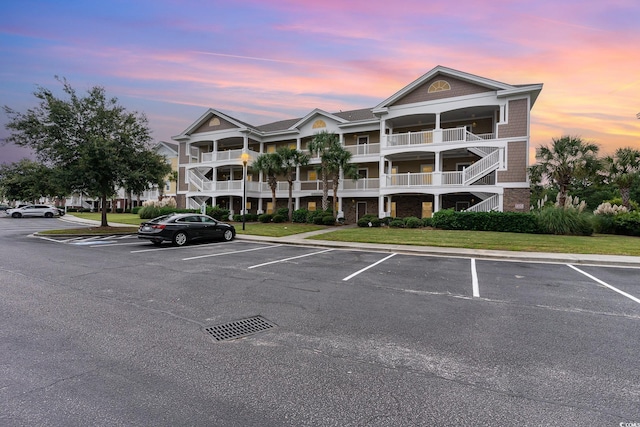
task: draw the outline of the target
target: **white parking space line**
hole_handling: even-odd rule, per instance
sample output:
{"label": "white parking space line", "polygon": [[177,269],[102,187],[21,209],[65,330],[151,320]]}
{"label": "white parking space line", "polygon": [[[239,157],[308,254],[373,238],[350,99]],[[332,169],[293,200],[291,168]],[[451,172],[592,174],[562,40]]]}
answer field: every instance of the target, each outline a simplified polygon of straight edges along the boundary
{"label": "white parking space line", "polygon": [[640,304],[640,299],[625,292],[616,288],[597,278],[588,273],[585,272],[574,266],[570,264],[565,264],[569,267],[591,279],[598,283],[599,283],[608,288],[628,298],[635,302]]}
{"label": "white parking space line", "polygon": [[289,261],[290,260],[302,258],[318,254],[329,252],[335,250],[333,249],[329,249],[321,251],[312,253],[288,258],[255,265],[248,267],[248,269],[251,269],[260,267],[272,264]]}
{"label": "white parking space line", "polygon": [[183,261],[212,257],[218,256],[235,254],[240,253],[260,250],[273,248],[276,247],[283,246],[280,244],[276,245],[273,245],[262,247],[248,249],[229,252],[210,254],[184,258],[181,260]]}
{"label": "white parking space line", "polygon": [[473,297],[478,298],[480,297],[479,292],[479,286],[477,273],[476,266],[476,261],[473,257],[471,260],[472,287],[472,289]]}
{"label": "white parking space line", "polygon": [[99,247],[118,246],[137,245],[144,243],[145,242],[139,241],[138,242],[120,243],[107,243],[99,245],[95,245],[93,244],[98,242],[91,242],[91,246],[88,247],[92,248]]}
{"label": "white parking space line", "polygon": [[347,281],[354,277],[371,268],[387,260],[396,255],[396,253],[392,253],[392,254],[368,266],[342,279],[343,281]]}
{"label": "white parking space line", "polygon": [[[139,253],[157,251],[175,250],[182,249],[188,249],[196,247],[200,248],[202,247],[206,247],[214,245],[219,245],[223,242],[215,242],[217,243],[201,244],[203,245],[193,246],[181,246],[159,247],[154,247],[154,248],[138,250],[134,251],[130,251],[130,253]],[[225,244],[229,244],[231,243],[225,242]]]}

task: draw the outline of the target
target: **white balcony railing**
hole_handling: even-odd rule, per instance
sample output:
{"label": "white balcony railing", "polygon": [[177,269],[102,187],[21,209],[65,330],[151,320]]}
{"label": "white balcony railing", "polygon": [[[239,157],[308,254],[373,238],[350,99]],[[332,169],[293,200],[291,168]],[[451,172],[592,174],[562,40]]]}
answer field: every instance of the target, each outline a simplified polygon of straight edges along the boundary
{"label": "white balcony railing", "polygon": [[[201,163],[207,163],[219,161],[236,161],[240,164],[242,164],[241,157],[244,152],[241,148],[236,150],[231,150],[212,152],[205,153],[201,153],[200,160]],[[249,163],[251,163],[254,159],[258,157],[260,153],[251,150],[247,150],[249,157]]]}
{"label": "white balcony railing", "polygon": [[495,139],[495,133],[489,133],[477,135],[470,132],[463,127],[457,127],[459,128],[439,129],[427,131],[400,133],[386,135],[386,147],[394,147],[411,146],[427,144],[449,143],[479,141],[483,141]]}
{"label": "white balcony railing", "polygon": [[369,143],[365,144],[352,145],[344,146],[344,149],[350,152],[354,157],[357,156],[374,155],[380,153],[380,143],[374,143],[370,144]]}
{"label": "white balcony railing", "polygon": [[350,179],[346,179],[342,181],[341,185],[343,190],[375,190],[379,189],[380,185],[380,180],[377,178],[363,178],[356,181]]}

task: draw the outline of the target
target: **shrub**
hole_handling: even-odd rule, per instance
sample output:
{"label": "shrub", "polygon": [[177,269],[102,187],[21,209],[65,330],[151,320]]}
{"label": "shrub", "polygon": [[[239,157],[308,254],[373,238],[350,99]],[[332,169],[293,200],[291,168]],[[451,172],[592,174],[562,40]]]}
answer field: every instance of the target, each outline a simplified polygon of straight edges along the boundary
{"label": "shrub", "polygon": [[[328,215],[332,215],[333,217],[333,211],[329,209],[325,211],[321,210],[311,211],[309,211],[307,217],[307,223],[311,223],[319,225],[323,223],[321,218]],[[315,219],[320,217],[320,220]]]}
{"label": "shrub", "polygon": [[160,208],[152,205],[148,206],[143,206],[138,212],[139,217],[142,219],[152,219],[157,217],[161,215],[160,210]]}
{"label": "shrub", "polygon": [[457,230],[491,231],[525,233],[540,233],[537,215],[533,213],[503,212],[457,212],[451,209],[437,211],[431,219],[430,224],[434,227],[442,229]]}
{"label": "shrub", "polygon": [[216,205],[216,206],[211,207],[207,207],[206,212],[206,214],[220,221],[224,221],[228,220],[230,212],[228,209],[223,209]]}
{"label": "shrub", "polygon": [[274,216],[276,215],[280,215],[283,216],[288,219],[289,212],[287,207],[283,207],[285,208],[280,208],[275,211]]}
{"label": "shrub", "polygon": [[273,215],[269,214],[261,214],[260,216],[259,214],[258,220],[263,223],[268,223],[272,221]]}
{"label": "shrub", "polygon": [[404,228],[405,226],[405,224],[403,220],[399,218],[395,218],[397,219],[393,219],[389,222],[389,226],[393,228]]}
{"label": "shrub", "polygon": [[123,213],[124,211],[124,209],[122,208],[116,208],[116,213]]}
{"label": "shrub", "polygon": [[422,220],[416,217],[408,217],[404,219],[404,223],[406,228],[419,228],[422,224]]}
{"label": "shrub", "polygon": [[616,215],[613,220],[614,222],[614,230],[615,234],[634,236],[640,236],[640,211],[635,211]]}
{"label": "shrub", "polygon": [[332,216],[334,215],[326,215],[322,217],[322,224],[325,225],[335,225],[336,221],[336,219]]}
{"label": "shrub", "polygon": [[381,220],[376,216],[369,214],[370,215],[365,215],[362,217],[357,221],[357,225],[360,227],[380,227],[381,223]]}
{"label": "shrub", "polygon": [[422,221],[422,226],[425,227],[431,227],[433,226],[432,222],[432,218],[430,217],[428,218],[423,218]]}
{"label": "shrub", "polygon": [[588,214],[579,212],[577,209],[571,208],[554,207],[545,207],[537,213],[539,226],[542,232],[547,234],[566,235],[592,235],[594,230],[591,220]]}
{"label": "shrub", "polygon": [[141,207],[137,206],[139,207],[136,207],[132,208],[131,213],[135,215],[136,214],[138,214],[141,208]]}
{"label": "shrub", "polygon": [[306,223],[309,212],[307,209],[301,208],[302,209],[295,210],[292,215],[292,222],[299,223]]}
{"label": "shrub", "polygon": [[[235,214],[232,216],[232,220],[235,222],[242,222],[243,218],[244,217],[240,214]],[[245,216],[245,220],[246,222],[246,218]]]}
{"label": "shrub", "polygon": [[279,213],[278,213],[274,215],[273,214],[272,221],[275,223],[282,223],[286,221],[288,216],[288,213],[287,215],[283,215]]}

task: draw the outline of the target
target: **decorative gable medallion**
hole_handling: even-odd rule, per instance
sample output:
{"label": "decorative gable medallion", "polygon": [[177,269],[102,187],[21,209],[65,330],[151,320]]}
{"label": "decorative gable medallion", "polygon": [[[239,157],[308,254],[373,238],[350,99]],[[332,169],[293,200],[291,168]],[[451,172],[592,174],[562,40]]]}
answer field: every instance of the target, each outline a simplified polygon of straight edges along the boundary
{"label": "decorative gable medallion", "polygon": [[450,85],[447,81],[443,80],[437,80],[430,85],[428,89],[428,93],[432,93],[436,92],[452,90]]}
{"label": "decorative gable medallion", "polygon": [[315,121],[312,126],[313,129],[322,128],[326,128],[326,124],[323,120],[319,119]]}

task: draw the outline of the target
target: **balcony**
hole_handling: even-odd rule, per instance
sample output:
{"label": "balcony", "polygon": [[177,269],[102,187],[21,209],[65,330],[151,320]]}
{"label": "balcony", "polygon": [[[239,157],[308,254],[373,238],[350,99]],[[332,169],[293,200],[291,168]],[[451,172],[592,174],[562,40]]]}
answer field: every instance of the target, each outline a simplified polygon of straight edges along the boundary
{"label": "balcony", "polygon": [[446,143],[456,143],[492,140],[496,138],[495,133],[479,134],[474,134],[468,131],[464,127],[445,129],[439,129],[428,131],[400,133],[387,135],[385,136],[386,142],[386,148]]}
{"label": "balcony", "polygon": [[[216,162],[235,163],[242,166],[242,159],[241,157],[244,152],[241,148],[236,150],[231,150],[212,152],[204,153],[200,153],[200,155],[198,163],[211,163]],[[250,163],[261,154],[251,150],[246,150],[249,155],[249,163]]]}

